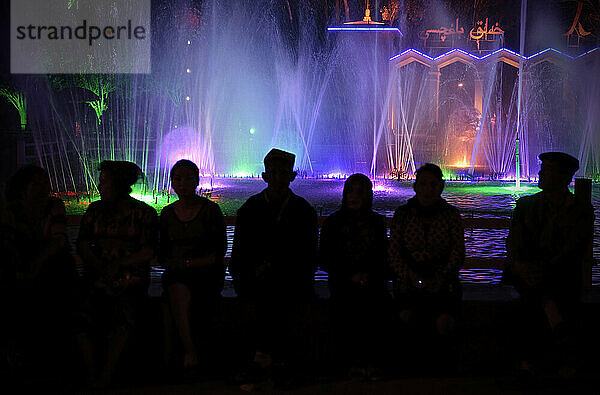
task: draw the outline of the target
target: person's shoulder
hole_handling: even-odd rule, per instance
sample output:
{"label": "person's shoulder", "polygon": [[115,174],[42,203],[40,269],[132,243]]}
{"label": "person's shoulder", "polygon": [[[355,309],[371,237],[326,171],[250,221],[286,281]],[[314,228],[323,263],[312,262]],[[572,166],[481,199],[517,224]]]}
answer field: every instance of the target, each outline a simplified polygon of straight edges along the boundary
{"label": "person's shoulder", "polygon": [[594,216],[594,207],[591,202],[584,200],[577,199],[577,197],[571,194],[568,205],[574,211],[582,215],[588,215]]}
{"label": "person's shoulder", "polygon": [[452,205],[448,204],[446,209],[447,217],[451,223],[454,226],[463,226],[464,228],[464,223],[463,218],[458,208]]}
{"label": "person's shoulder", "polygon": [[220,206],[215,202],[207,198],[208,197],[201,196],[200,198],[201,202],[207,206],[210,210],[217,210],[217,208],[220,212]]}
{"label": "person's shoulder", "polygon": [[337,210],[326,217],[323,222],[323,226],[329,226],[334,225],[341,221],[344,216],[344,214],[342,210]]}
{"label": "person's shoulder", "polygon": [[408,201],[403,204],[397,207],[394,212],[394,217],[398,217],[406,214],[410,209],[411,208],[410,201]]}
{"label": "person's shoulder", "polygon": [[263,206],[265,206],[266,202],[262,191],[260,193],[250,196],[240,207],[237,211],[237,215],[238,217],[246,215],[251,215],[257,211],[261,211]]}
{"label": "person's shoulder", "polygon": [[540,191],[540,192],[530,195],[523,196],[518,199],[517,200],[517,204],[533,204],[539,202],[542,198],[543,194],[544,193]]}
{"label": "person's shoulder", "polygon": [[65,205],[63,200],[55,196],[51,196],[47,199],[49,199],[49,205],[52,207],[64,207]]}
{"label": "person's shoulder", "polygon": [[259,204],[264,204],[266,201],[264,197],[263,191],[261,191],[261,192],[251,196],[244,202],[240,208],[240,210],[244,209],[248,209]]}
{"label": "person's shoulder", "polygon": [[316,214],[316,211],[310,203],[304,198],[292,192],[290,198],[290,202],[293,202],[294,205],[298,207],[306,210],[315,212]]}
{"label": "person's shoulder", "polygon": [[532,209],[537,206],[542,202],[543,192],[538,192],[538,193],[530,195],[520,197],[516,202],[516,209],[521,210],[528,210]]}
{"label": "person's shoulder", "polygon": [[369,212],[369,215],[374,218],[383,219],[385,219],[385,215],[379,213],[371,209]]}
{"label": "person's shoulder", "polygon": [[23,209],[23,206],[20,200],[13,200],[8,202],[2,207],[3,211],[12,213],[17,212]]}
{"label": "person's shoulder", "polygon": [[91,202],[86,210],[86,214],[88,212],[93,212],[99,210],[104,206],[104,202],[101,201],[103,200],[97,200],[92,202]]}
{"label": "person's shoulder", "polygon": [[51,196],[48,201],[48,205],[50,213],[54,215],[58,214],[62,214],[66,215],[66,209],[63,200],[57,197]]}
{"label": "person's shoulder", "polygon": [[175,202],[169,204],[168,205],[163,207],[160,213],[160,217],[163,218],[173,215],[174,215]]}
{"label": "person's shoulder", "polygon": [[383,215],[372,210],[371,210],[369,215],[370,215],[371,220],[375,222],[381,222],[385,223],[386,219],[385,215]]}
{"label": "person's shoulder", "polygon": [[19,214],[22,210],[21,206],[19,201],[10,201],[3,206],[0,211],[0,215],[2,223],[7,223],[14,222],[16,218],[20,216]]}
{"label": "person's shoulder", "polygon": [[442,199],[443,201],[442,207],[443,209],[444,210],[451,215],[456,215],[460,216],[460,212],[458,208],[454,206],[449,203],[444,199]]}
{"label": "person's shoulder", "polygon": [[132,197],[130,197],[129,202],[134,209],[144,213],[144,214],[157,215],[156,211],[153,207],[146,203],[142,201],[136,199]]}
{"label": "person's shoulder", "polygon": [[82,217],[83,221],[87,223],[88,222],[94,222],[97,217],[102,215],[102,211],[105,204],[101,200],[97,200],[92,202],[88,205],[88,206]]}
{"label": "person's shoulder", "polygon": [[327,216],[326,220],[330,220],[332,221],[337,220],[343,217],[344,215],[344,214],[343,210],[340,209],[336,211]]}
{"label": "person's shoulder", "polygon": [[205,206],[210,216],[214,218],[217,217],[223,217],[223,213],[219,204],[205,197],[201,197],[201,200]]}

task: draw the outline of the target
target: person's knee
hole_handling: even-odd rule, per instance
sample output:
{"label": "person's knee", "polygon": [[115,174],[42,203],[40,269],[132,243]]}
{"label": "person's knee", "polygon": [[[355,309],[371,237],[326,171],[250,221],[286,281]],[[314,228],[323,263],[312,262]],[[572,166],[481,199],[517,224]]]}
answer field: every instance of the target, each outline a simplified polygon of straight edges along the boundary
{"label": "person's knee", "polygon": [[176,300],[179,302],[186,300],[189,300],[191,296],[189,288],[184,284],[179,283],[175,283],[168,286],[167,291],[171,300]]}
{"label": "person's knee", "polygon": [[413,330],[417,328],[419,324],[417,316],[413,310],[405,309],[400,311],[398,315],[401,326],[406,329]]}
{"label": "person's knee", "polygon": [[559,308],[556,302],[552,299],[548,299],[548,300],[544,302],[543,309],[549,324],[552,329],[553,329],[560,325],[563,321],[563,317]]}
{"label": "person's knee", "polygon": [[450,335],[454,332],[456,324],[455,319],[452,315],[445,313],[437,317],[436,322],[436,327],[438,334],[442,336],[446,336]]}

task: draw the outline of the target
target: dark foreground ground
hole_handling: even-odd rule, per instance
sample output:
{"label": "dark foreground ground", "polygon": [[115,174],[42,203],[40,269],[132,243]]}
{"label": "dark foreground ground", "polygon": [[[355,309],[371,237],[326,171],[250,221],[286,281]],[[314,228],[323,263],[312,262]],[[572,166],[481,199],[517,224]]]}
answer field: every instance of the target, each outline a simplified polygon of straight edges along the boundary
{"label": "dark foreground ground", "polygon": [[[346,394],[350,395],[359,394],[533,394],[598,394],[597,380],[588,379],[569,382],[556,380],[549,380],[526,384],[516,383],[511,379],[487,376],[467,377],[460,377],[445,377],[411,378],[384,380],[374,383],[370,383],[347,380],[332,380],[310,384],[292,389],[276,390],[257,390],[252,392],[261,393],[320,394]],[[181,384],[127,387],[111,390],[88,392],[91,393],[142,394],[240,394],[247,393],[235,386],[225,384],[219,381],[211,381],[186,384]]]}
{"label": "dark foreground ground", "polygon": [[[405,351],[393,332],[389,334],[389,346],[384,350],[388,363],[382,368],[379,380],[350,379],[342,369],[334,347],[329,306],[326,300],[319,300],[300,322],[296,336],[292,341],[300,352],[299,365],[289,369],[284,379],[274,389],[269,383],[253,390],[266,393],[318,394],[322,393],[351,394],[593,394],[600,393],[600,347],[598,343],[600,307],[597,289],[589,296],[583,306],[583,321],[579,341],[579,367],[575,377],[568,378],[562,377],[550,370],[540,372],[537,377],[524,378],[517,373],[509,345],[509,333],[513,324],[514,290],[506,287],[469,286],[465,288],[460,335],[456,340],[456,351],[450,363],[436,369],[436,357],[425,355],[423,364],[418,367],[406,359]],[[164,348],[163,304],[159,298],[154,298],[148,303],[144,316],[123,356],[113,386],[100,390],[87,389],[82,383],[82,369],[72,346],[56,351],[50,344],[37,355],[42,362],[35,367],[27,366],[8,369],[3,362],[0,377],[0,393],[39,393],[192,394],[238,394],[245,393],[233,377],[248,361],[253,351],[247,346],[250,342],[246,316],[234,298],[224,298],[220,318],[211,325],[209,339],[202,345],[211,362],[198,371],[185,373],[180,369],[167,368],[163,362]]]}

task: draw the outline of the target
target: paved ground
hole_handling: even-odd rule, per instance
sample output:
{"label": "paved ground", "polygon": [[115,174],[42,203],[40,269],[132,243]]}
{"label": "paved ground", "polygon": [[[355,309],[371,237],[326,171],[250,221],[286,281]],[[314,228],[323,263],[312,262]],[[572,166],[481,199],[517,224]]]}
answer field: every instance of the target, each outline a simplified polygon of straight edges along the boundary
{"label": "paved ground", "polygon": [[[330,375],[316,375],[283,389],[264,388],[254,392],[305,394],[452,394],[595,394],[600,393],[600,379],[595,376],[600,370],[600,363],[596,357],[600,351],[597,339],[599,327],[595,319],[600,313],[599,293],[597,289],[587,298],[584,328],[585,350],[583,359],[586,363],[576,379],[568,380],[550,377],[530,382],[519,381],[506,367],[502,325],[514,299],[514,289],[503,287],[465,286],[465,313],[460,353],[465,357],[465,367],[456,375],[443,374],[432,377],[411,377],[399,378],[398,371],[393,374],[394,378],[373,382],[353,381]],[[69,373],[45,373],[43,378],[27,370],[20,372],[18,378],[2,370],[0,365],[0,393],[69,393],[166,394],[244,394],[238,385],[214,375],[209,380],[168,376],[159,368],[161,343],[159,310],[156,305],[148,316],[147,329],[136,338],[138,348],[133,357],[129,355],[123,370],[126,374],[135,369],[132,376],[121,377],[117,385],[110,389],[99,391],[80,391],[81,385],[77,385],[76,366],[67,369]],[[226,356],[222,365],[236,365],[231,357],[236,348],[231,343],[239,333],[239,318],[232,299],[227,304],[230,320],[219,326],[221,342],[216,343],[220,354]],[[330,340],[320,327],[327,319],[327,309],[322,304],[315,325],[318,334],[314,352],[327,353]],[[325,354],[322,372],[331,372],[330,360]]]}
{"label": "paved ground", "polygon": [[[343,394],[347,395],[378,394],[490,394],[599,394],[598,379],[589,377],[576,380],[552,379],[541,380],[536,382],[520,382],[508,377],[477,376],[473,377],[463,376],[461,377],[445,377],[411,378],[366,382],[346,380],[332,380],[319,382],[287,389],[276,389],[270,388],[254,389],[253,393],[310,394]],[[248,393],[237,386],[219,381],[204,381],[181,384],[123,386],[111,389],[81,392],[92,394],[241,394]]]}

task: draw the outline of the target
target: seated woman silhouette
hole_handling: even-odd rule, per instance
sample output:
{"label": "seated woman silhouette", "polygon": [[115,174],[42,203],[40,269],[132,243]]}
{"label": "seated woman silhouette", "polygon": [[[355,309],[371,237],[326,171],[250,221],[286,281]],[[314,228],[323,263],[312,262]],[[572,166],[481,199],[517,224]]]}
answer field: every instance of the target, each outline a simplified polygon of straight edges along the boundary
{"label": "seated woman silhouette", "polygon": [[66,215],[64,203],[58,198],[52,197],[49,176],[43,168],[33,165],[26,165],[16,171],[9,181],[6,193],[7,203],[1,212],[1,237],[2,257],[0,265],[0,297],[4,319],[2,339],[3,345],[2,349],[8,359],[20,365],[35,365],[42,364],[45,370],[56,368],[60,359],[49,355],[60,349],[61,355],[65,357],[72,321],[77,277],[67,238]]}
{"label": "seated woman silhouette", "polygon": [[[160,220],[160,259],[166,269],[162,279],[170,309],[183,350],[183,366],[187,368],[198,365],[198,352],[192,334],[191,318],[199,318],[197,328],[202,334],[202,342],[207,343],[209,322],[216,309],[221,296],[225,274],[223,261],[227,244],[225,224],[223,214],[217,204],[195,193],[199,183],[199,168],[190,160],[179,160],[171,170],[171,184],[180,199],[162,209]],[[199,317],[192,317],[190,312],[192,304]]]}
{"label": "seated woman silhouette", "polygon": [[[430,328],[439,335],[446,336],[452,334],[460,308],[462,295],[458,273],[463,263],[465,254],[463,225],[461,217],[457,209],[447,203],[441,196],[444,186],[441,169],[433,164],[426,164],[417,170],[414,186],[415,196],[395,211],[390,231],[389,261],[394,272],[394,288],[395,302],[399,312],[400,319],[404,326],[415,330],[408,335],[422,337]],[[406,342],[421,348],[419,352],[423,351],[423,345],[409,337]]]}
{"label": "seated woman silhouette", "polygon": [[[117,362],[136,320],[140,306],[147,294],[149,262],[154,257],[158,233],[157,218],[156,211],[148,205],[130,196],[131,188],[143,174],[135,163],[124,161],[103,161],[100,166],[100,174],[98,187],[101,199],[90,204],[81,221],[77,247],[83,261],[89,303],[84,309],[87,323],[79,337],[89,381],[98,386],[108,385]],[[99,370],[95,367],[100,361],[103,365]],[[98,356],[101,351],[104,355]]]}
{"label": "seated woman silhouette", "polygon": [[352,174],[345,182],[343,191],[342,208],[328,217],[321,228],[320,245],[320,267],[328,273],[334,321],[334,330],[340,362],[346,365],[350,374],[374,379],[375,368],[380,367],[381,359],[377,352],[383,348],[383,319],[389,296],[384,283],[387,273],[386,254],[387,242],[385,218],[372,210],[373,193],[371,180],[363,174]]}

